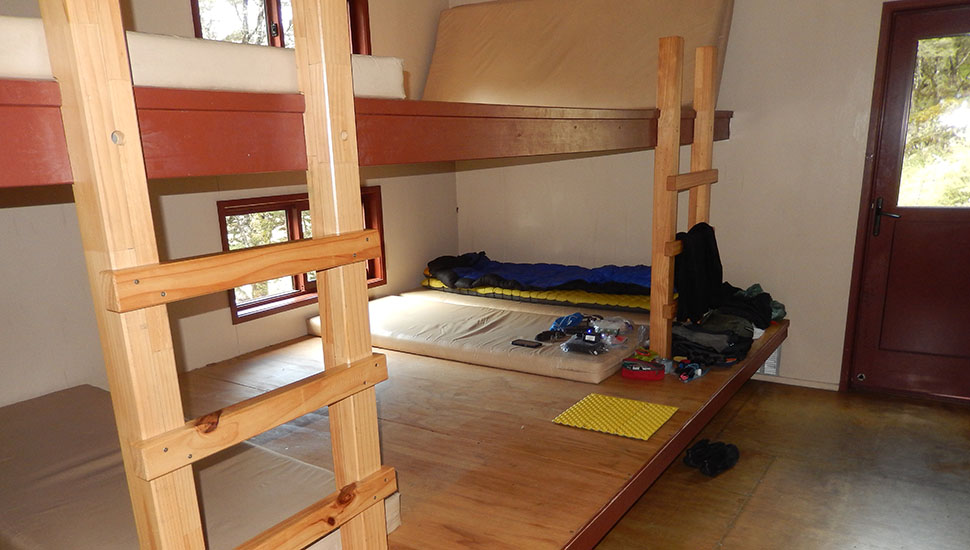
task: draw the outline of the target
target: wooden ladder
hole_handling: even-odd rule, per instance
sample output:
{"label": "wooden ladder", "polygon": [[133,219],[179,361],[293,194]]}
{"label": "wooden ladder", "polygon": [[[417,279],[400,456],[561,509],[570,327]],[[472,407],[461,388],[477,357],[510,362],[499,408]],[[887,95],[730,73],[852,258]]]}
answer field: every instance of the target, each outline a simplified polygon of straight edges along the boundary
{"label": "wooden ladder", "polygon": [[[313,239],[160,264],[156,243],[124,32],[118,2],[102,0],[40,0],[53,74],[60,84],[63,122],[73,171],[75,201],[130,494],[141,548],[200,549],[205,547],[192,469],[194,462],[318,408],[328,405],[337,491],[244,544],[241,548],[302,548],[339,526],[344,549],[387,548],[383,499],[397,489],[394,469],[381,466],[374,385],[387,377],[385,357],[371,352],[364,261],[379,255],[379,234],[362,226],[346,0],[293,0],[299,84],[307,105],[304,117],[308,163],[307,175],[313,230]],[[166,303],[306,271],[317,271],[325,372],[185,423],[183,415]]]}
{"label": "wooden ladder", "polygon": [[682,101],[684,42],[682,37],[665,37],[660,40],[658,80],[658,106],[660,110],[657,145],[655,149],[650,324],[650,347],[662,357],[672,357],[672,323],[677,310],[673,294],[674,272],[674,257],[682,252],[682,243],[676,240],[678,205],[678,193],[689,189],[688,228],[699,222],[710,222],[710,186],[718,181],[718,171],[712,168],[714,114],[716,99],[715,85],[717,54],[716,47],[710,46],[700,47],[696,49],[693,103],[695,112],[690,172],[681,174],[679,166]]}

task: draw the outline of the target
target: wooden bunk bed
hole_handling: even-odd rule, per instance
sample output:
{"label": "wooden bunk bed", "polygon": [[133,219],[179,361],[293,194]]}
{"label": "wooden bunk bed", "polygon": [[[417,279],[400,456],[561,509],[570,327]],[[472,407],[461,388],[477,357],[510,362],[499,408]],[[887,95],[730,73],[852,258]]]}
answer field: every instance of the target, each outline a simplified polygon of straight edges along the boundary
{"label": "wooden bunk bed", "polygon": [[[381,497],[396,486],[395,471],[380,464],[374,384],[386,378],[386,359],[370,349],[363,264],[380,250],[376,232],[363,230],[356,201],[359,166],[655,148],[651,343],[663,355],[670,356],[671,324],[677,310],[673,295],[673,262],[680,249],[675,239],[678,193],[690,190],[689,224],[709,220],[710,186],[718,180],[712,162],[713,141],[729,138],[730,111],[714,111],[714,48],[697,50],[694,109],[682,109],[683,40],[674,37],[661,40],[658,103],[655,109],[550,108],[351,98],[347,36],[347,12],[338,0],[297,1],[301,95],[132,88],[118,10],[90,0],[42,1],[57,83],[0,80],[0,123],[9,129],[0,139],[0,166],[4,167],[3,187],[73,183],[131,493],[142,547],[201,547],[202,537],[192,487],[191,464],[202,457],[323,406],[329,405],[338,492],[290,522],[278,525],[252,547],[297,547],[341,525],[344,548],[385,548]],[[308,270],[320,270],[321,308],[325,373],[184,424],[182,419],[165,303]],[[313,240],[159,264],[144,183],[147,178],[264,172],[307,169],[314,228]],[[787,321],[771,329],[742,367],[713,377],[676,427],[666,429],[638,470],[580,527],[566,527],[550,539],[569,548],[591,548],[785,338]],[[103,52],[75,22],[86,16],[107,46]],[[692,144],[691,172],[679,174],[679,147]],[[258,144],[235,129],[261,124]],[[94,60],[101,60],[113,73],[99,74]]]}
{"label": "wooden bunk bed", "polygon": [[[339,527],[344,548],[386,548],[383,498],[396,487],[395,470],[381,465],[374,385],[387,377],[385,357],[372,353],[366,319],[366,284],[363,260],[376,256],[380,241],[376,232],[363,230],[358,191],[359,186],[351,86],[346,12],[342,2],[294,1],[301,108],[289,116],[300,119],[303,128],[285,137],[305,154],[314,239],[253,251],[237,252],[160,264],[149,204],[142,137],[150,130],[138,119],[119,4],[97,0],[42,0],[41,7],[51,65],[58,85],[42,85],[60,106],[28,104],[32,111],[46,112],[46,120],[27,115],[25,127],[6,126],[4,136],[25,129],[29,135],[63,146],[70,172],[63,165],[39,181],[28,178],[11,162],[4,185],[72,181],[120,442],[140,545],[144,548],[205,548],[192,463],[322,406],[329,406],[336,484],[339,490],[243,544],[244,548],[301,548]],[[324,373],[185,423],[165,303],[235,286],[305,271],[318,271],[320,311],[326,325]],[[5,98],[21,98],[22,85],[3,84]],[[53,112],[64,123],[60,132],[49,118]]]}

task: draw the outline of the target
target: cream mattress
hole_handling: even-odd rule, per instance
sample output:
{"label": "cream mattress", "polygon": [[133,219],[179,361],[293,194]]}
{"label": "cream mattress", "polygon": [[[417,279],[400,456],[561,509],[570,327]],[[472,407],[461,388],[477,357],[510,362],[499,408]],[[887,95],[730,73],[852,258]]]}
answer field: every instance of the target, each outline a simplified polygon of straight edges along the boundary
{"label": "cream mattress", "polygon": [[[293,49],[266,47],[141,33],[127,32],[134,84],[142,86],[275,93],[296,93],[298,88]],[[5,45],[0,56],[0,78],[52,80],[43,26],[40,19],[0,16],[0,36],[4,36]],[[399,58],[353,55],[352,66],[355,96],[404,99],[403,61]]]}
{"label": "cream mattress", "polygon": [[[0,549],[127,550],[139,547],[108,392],[89,386],[80,386],[0,408],[0,437],[3,443],[0,453]],[[232,548],[335,490],[332,472],[244,443],[200,462],[195,468],[209,549]],[[340,548],[339,533],[334,533],[309,548],[316,550]],[[399,504],[395,496],[388,499],[388,509]]]}
{"label": "cream mattress", "polygon": [[439,21],[435,48],[423,96],[424,100],[575,107],[648,108],[656,107],[658,42],[661,37],[675,35],[685,37],[684,104],[691,103],[695,47],[715,44],[720,49],[716,74],[720,77],[733,9],[733,0],[501,0],[456,7],[442,12]]}
{"label": "cream mattress", "polygon": [[[563,351],[558,344],[545,344],[536,349],[510,345],[514,339],[531,339],[548,328],[558,315],[460,304],[411,296],[389,296],[370,301],[369,308],[373,346],[444,359],[584,382],[598,383],[618,371],[622,361],[635,347],[635,338],[630,338],[626,345],[597,356]],[[311,333],[319,334],[319,317],[308,321]]]}

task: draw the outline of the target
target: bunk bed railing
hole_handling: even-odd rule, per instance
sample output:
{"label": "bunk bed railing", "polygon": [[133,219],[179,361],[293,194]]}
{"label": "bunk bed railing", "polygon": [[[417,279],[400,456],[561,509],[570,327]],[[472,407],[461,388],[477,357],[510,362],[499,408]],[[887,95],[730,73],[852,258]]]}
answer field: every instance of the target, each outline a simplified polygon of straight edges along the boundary
{"label": "bunk bed railing", "polygon": [[[51,65],[61,93],[61,116],[74,184],[74,195],[124,464],[141,548],[204,549],[205,543],[191,464],[197,460],[322,406],[329,406],[335,477],[339,490],[243,544],[244,548],[301,548],[339,527],[344,549],[386,548],[383,499],[397,489],[394,469],[381,465],[374,385],[387,377],[386,361],[371,351],[367,318],[365,262],[379,247],[378,233],[364,230],[360,208],[346,4],[341,0],[297,0],[293,2],[300,87],[308,101],[303,123],[314,238],[304,242],[160,264],[149,202],[146,168],[119,4],[100,0],[40,0]],[[325,322],[323,373],[185,423],[167,313],[164,303],[271,277],[322,268],[317,274],[320,310]]]}
{"label": "bunk bed railing", "polygon": [[658,106],[660,112],[654,170],[650,332],[650,347],[664,358],[672,356],[672,323],[677,311],[676,302],[673,297],[674,267],[675,257],[683,251],[682,243],[676,240],[678,193],[689,190],[688,225],[710,221],[710,186],[718,181],[718,171],[712,168],[713,142],[715,138],[716,68],[717,51],[714,46],[697,47],[694,80],[694,116],[690,172],[679,173],[681,130],[680,117],[682,98],[684,43],[682,37],[665,37],[660,40],[658,80]]}

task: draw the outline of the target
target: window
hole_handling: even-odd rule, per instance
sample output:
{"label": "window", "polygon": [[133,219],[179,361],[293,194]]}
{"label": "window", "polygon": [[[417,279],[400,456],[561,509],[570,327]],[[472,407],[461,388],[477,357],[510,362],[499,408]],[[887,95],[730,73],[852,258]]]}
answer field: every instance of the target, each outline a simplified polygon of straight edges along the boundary
{"label": "window", "polygon": [[205,39],[281,47],[292,46],[294,42],[291,0],[191,0],[196,36]]}
{"label": "window", "polygon": [[[224,201],[217,202],[223,249],[228,251],[308,238],[312,235],[308,196],[304,194],[293,194]],[[316,273],[311,272],[244,285],[229,291],[230,307],[234,324],[305,305],[316,299]],[[368,287],[378,286],[386,283],[384,263],[383,232],[380,186],[361,188],[362,206],[366,228],[379,230],[381,236],[382,248],[380,257],[367,262]]]}
{"label": "window", "polygon": [[[213,40],[281,47],[293,47],[294,41],[292,7],[291,0],[190,0],[196,37]],[[348,5],[354,53],[370,54],[369,14],[367,0],[348,0]]]}

